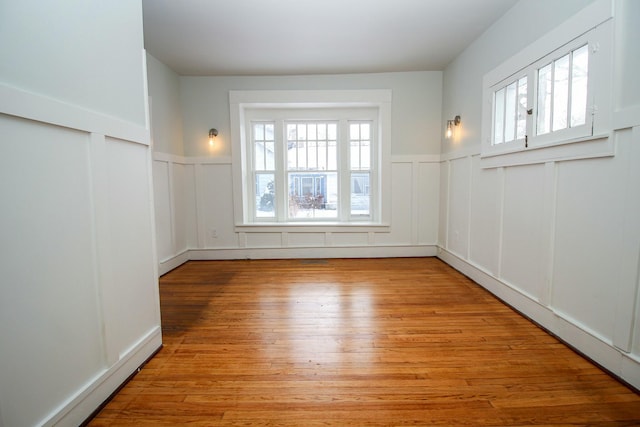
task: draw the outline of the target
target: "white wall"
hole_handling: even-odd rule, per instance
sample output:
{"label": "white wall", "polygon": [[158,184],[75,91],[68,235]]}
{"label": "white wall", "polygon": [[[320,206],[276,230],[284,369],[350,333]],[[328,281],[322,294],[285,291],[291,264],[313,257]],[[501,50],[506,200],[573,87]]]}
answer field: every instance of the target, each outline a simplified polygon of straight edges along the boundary
{"label": "white wall", "polygon": [[[351,75],[266,77],[179,77],[184,131],[184,157],[155,150],[154,176],[158,221],[167,224],[159,228],[158,243],[161,273],[189,259],[372,256],[411,256],[434,255],[437,236],[439,187],[440,116],[442,72],[413,72]],[[392,89],[391,203],[392,211],[390,228],[384,231],[330,230],[317,231],[309,228],[257,232],[236,229],[234,224],[229,99],[229,90],[295,90]],[[220,131],[214,149],[209,147],[207,133],[212,126]]]}
{"label": "white wall", "polygon": [[142,12],[140,2],[123,1],[104,2],[2,2],[0,9],[0,143],[0,195],[4,204],[0,214],[2,226],[0,269],[3,275],[0,291],[0,426],[62,425],[76,426],[89,416],[131,373],[161,345],[156,261],[154,244],[149,137],[146,116],[145,58],[142,43]]}
{"label": "white wall", "polygon": [[482,76],[592,2],[577,1],[557,2],[550,1],[521,1],[446,68],[444,75],[443,110],[446,116],[461,113],[464,126],[459,138],[441,143],[443,153],[440,216],[446,218],[439,226],[441,257],[626,381],[640,387],[639,269],[640,261],[640,149],[640,97],[636,76],[640,51],[637,40],[640,17],[638,2],[631,0],[616,1],[614,71],[618,88],[611,112],[614,123],[607,138],[593,143],[598,149],[572,159],[552,159],[537,161],[518,155],[511,156],[510,164],[489,166],[480,159]]}
{"label": "white wall", "polygon": [[183,137],[182,114],[180,100],[180,89],[179,76],[173,71],[152,56],[147,54],[148,91],[150,95],[151,123],[152,127],[151,132],[153,151],[183,156],[184,152]]}

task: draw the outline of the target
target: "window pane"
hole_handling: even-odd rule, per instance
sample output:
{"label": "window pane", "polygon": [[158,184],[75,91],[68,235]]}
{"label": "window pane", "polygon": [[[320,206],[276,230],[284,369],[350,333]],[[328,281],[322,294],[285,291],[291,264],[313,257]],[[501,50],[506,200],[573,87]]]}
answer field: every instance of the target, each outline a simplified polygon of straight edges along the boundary
{"label": "window pane", "polygon": [[370,216],[370,177],[369,173],[352,173],[351,178],[351,216]]}
{"label": "window pane", "polygon": [[327,169],[330,170],[337,170],[337,144],[335,140],[330,140],[326,143],[328,144],[327,157],[328,155]]}
{"label": "window pane", "polygon": [[359,141],[351,141],[350,144],[350,165],[351,169],[359,169],[360,165],[360,148]]}
{"label": "window pane", "polygon": [[337,140],[337,125],[334,123],[329,123],[327,127],[328,135],[328,139],[333,141]]}
{"label": "window pane", "polygon": [[254,124],[254,139],[257,140],[264,140],[264,124]]}
{"label": "window pane", "polygon": [[266,170],[275,170],[275,155],[274,148],[275,150],[275,145],[274,141],[267,141],[264,145],[265,164]]}
{"label": "window pane", "polygon": [[322,219],[324,218],[333,219],[337,218],[337,173],[303,172],[297,171],[288,174],[289,191],[288,210],[289,219]]}
{"label": "window pane", "polygon": [[319,140],[317,149],[318,153],[318,163],[317,165],[319,170],[326,170],[327,168],[327,144],[326,140]]}
{"label": "window pane", "polygon": [[254,150],[255,158],[255,171],[261,171],[265,170],[265,152],[264,141],[260,141],[256,140],[254,146],[255,146]]}
{"label": "window pane", "polygon": [[548,65],[538,70],[538,84],[537,129],[536,133],[539,135],[550,132],[551,128],[551,104],[552,82],[552,64],[548,64]]}
{"label": "window pane", "polygon": [[588,68],[588,44],[573,52],[572,77],[572,81],[571,86],[572,90],[571,101],[571,127],[582,125],[586,123]]}
{"label": "window pane", "polygon": [[527,78],[523,76],[518,82],[518,102],[517,109],[518,107],[517,116],[517,133],[516,138],[521,139],[525,138],[526,132],[527,108],[528,104],[527,93]]}
{"label": "window pane", "polygon": [[568,107],[569,93],[569,56],[568,54],[554,62],[554,75],[553,98],[553,124],[552,129],[554,131],[567,128]]}
{"label": "window pane", "polygon": [[505,109],[505,125],[504,138],[505,142],[513,141],[515,138],[516,112],[516,101],[517,91],[516,82],[515,82],[507,86],[506,90]]}
{"label": "window pane", "polygon": [[363,170],[369,170],[371,166],[371,158],[370,141],[366,140],[361,142],[361,162],[360,169]]}
{"label": "window pane", "polygon": [[350,140],[350,168],[353,170],[367,170],[370,166],[370,133],[371,123],[352,123],[350,126],[350,132],[349,136]]}
{"label": "window pane", "polygon": [[504,142],[504,110],[505,104],[504,100],[505,96],[505,89],[503,88],[494,93],[494,137],[493,144],[499,144]]}
{"label": "window pane", "polygon": [[255,214],[256,218],[271,218],[275,217],[275,186],[274,181],[275,179],[274,174],[260,173],[262,174],[256,174],[255,179],[256,210]]}

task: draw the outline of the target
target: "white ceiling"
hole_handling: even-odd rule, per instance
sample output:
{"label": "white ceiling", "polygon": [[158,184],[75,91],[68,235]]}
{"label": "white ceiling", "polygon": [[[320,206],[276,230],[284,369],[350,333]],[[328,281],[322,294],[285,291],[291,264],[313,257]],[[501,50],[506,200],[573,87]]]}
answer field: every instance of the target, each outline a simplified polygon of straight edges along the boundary
{"label": "white ceiling", "polygon": [[143,0],[145,47],[149,53],[181,75],[264,75],[329,74],[406,71],[441,70],[511,7],[518,0]]}

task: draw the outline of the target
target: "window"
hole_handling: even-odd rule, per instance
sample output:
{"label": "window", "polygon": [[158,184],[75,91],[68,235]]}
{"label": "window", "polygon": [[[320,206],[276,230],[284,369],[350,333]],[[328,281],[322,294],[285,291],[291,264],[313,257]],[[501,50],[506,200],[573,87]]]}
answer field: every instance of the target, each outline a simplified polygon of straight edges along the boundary
{"label": "window", "polygon": [[[389,177],[385,160],[389,158],[389,147],[383,147],[381,141],[387,131],[390,115],[389,102],[352,101],[348,102],[279,102],[232,104],[232,111],[239,113],[232,116],[232,122],[236,119],[240,137],[234,141],[241,156],[234,159],[236,182],[243,182],[241,203],[237,205],[242,215],[236,215],[237,225],[276,225],[335,225],[382,224],[383,219],[388,217],[388,208],[382,204]],[[387,98],[388,91],[373,91],[376,99]],[[261,92],[238,92],[238,96],[261,96]]]}
{"label": "window", "polygon": [[[252,208],[254,221],[278,222],[315,221],[347,221],[372,220],[371,194],[374,170],[375,122],[374,109],[344,109],[248,110],[250,131],[249,150],[252,154],[247,168],[251,173],[251,181],[255,189]],[[337,118],[330,120],[310,119],[322,115]],[[294,116],[310,117],[289,119]],[[360,119],[368,116],[372,117],[367,120]],[[360,118],[352,121],[351,116]]]}
{"label": "window", "polygon": [[[484,77],[484,96],[487,101],[483,110],[483,132],[482,157],[488,157],[550,147],[588,140],[596,136],[593,131],[607,132],[608,120],[607,115],[599,115],[598,104],[605,106],[610,102],[610,72],[606,68],[611,59],[611,46],[612,28],[610,4],[605,0],[600,0],[572,18],[540,40],[526,48]],[[544,158],[536,154],[537,159]]]}
{"label": "window", "polygon": [[538,94],[537,107],[537,119],[536,134],[541,135],[569,128],[574,128],[586,124],[587,120],[588,67],[588,44],[572,51],[537,70],[537,90]]}

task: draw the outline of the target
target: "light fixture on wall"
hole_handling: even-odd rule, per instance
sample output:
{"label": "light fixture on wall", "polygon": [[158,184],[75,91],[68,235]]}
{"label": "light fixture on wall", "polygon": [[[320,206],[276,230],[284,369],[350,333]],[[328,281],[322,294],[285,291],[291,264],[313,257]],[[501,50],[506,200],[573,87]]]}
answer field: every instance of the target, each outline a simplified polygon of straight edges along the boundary
{"label": "light fixture on wall", "polygon": [[209,130],[209,145],[212,146],[214,145],[214,141],[218,134],[218,130],[214,128],[213,128]]}
{"label": "light fixture on wall", "polygon": [[452,137],[453,133],[453,126],[457,126],[461,123],[461,119],[460,115],[456,115],[454,119],[452,120],[447,120],[446,138],[449,139]]}

